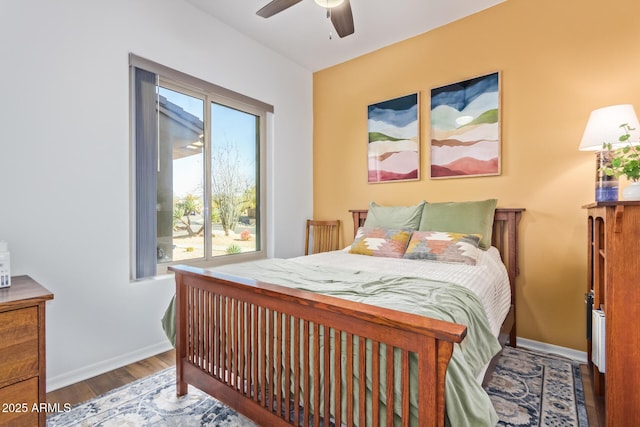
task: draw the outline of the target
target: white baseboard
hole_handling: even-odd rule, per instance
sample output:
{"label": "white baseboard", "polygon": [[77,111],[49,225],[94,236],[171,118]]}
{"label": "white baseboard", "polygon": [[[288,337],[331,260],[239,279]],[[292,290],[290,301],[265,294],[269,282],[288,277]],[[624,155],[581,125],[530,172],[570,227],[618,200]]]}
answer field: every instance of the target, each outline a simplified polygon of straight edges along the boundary
{"label": "white baseboard", "polygon": [[163,342],[148,346],[141,349],[106,360],[52,377],[47,377],[47,392],[55,390],[87,379],[121,367],[147,358],[172,349],[171,345],[166,339]]}
{"label": "white baseboard", "polygon": [[554,345],[532,340],[519,337],[517,337],[517,346],[532,350],[554,354],[575,360],[581,363],[587,363],[587,353],[582,351]]}

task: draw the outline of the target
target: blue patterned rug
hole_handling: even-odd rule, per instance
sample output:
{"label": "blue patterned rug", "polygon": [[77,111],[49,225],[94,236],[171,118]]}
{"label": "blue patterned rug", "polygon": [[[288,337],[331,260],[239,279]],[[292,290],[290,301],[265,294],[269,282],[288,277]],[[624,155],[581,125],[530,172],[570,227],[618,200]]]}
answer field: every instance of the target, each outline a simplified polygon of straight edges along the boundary
{"label": "blue patterned rug", "polygon": [[[487,389],[500,418],[499,426],[573,426],[584,427],[588,426],[582,382],[578,363],[562,358],[521,349],[514,349],[506,347],[502,355]],[[169,368],[93,399],[75,406],[69,411],[50,415],[47,420],[47,427],[68,427],[177,426],[205,426],[254,427],[254,423],[196,388],[189,386],[189,394],[177,399],[175,392],[175,368]]]}
{"label": "blue patterned rug", "polygon": [[582,380],[579,363],[562,357],[521,349],[506,347],[502,353],[491,380],[486,388],[500,419],[498,425],[514,427],[527,426],[565,426],[588,427],[588,421]]}

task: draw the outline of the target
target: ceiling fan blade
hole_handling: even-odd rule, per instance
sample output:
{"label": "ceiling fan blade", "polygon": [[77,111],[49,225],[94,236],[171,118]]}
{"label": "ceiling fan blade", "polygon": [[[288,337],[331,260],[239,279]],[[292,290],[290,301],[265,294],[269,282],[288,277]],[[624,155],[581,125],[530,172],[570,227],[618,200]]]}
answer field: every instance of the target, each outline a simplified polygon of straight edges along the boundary
{"label": "ceiling fan blade", "polygon": [[345,0],[342,4],[331,9],[331,21],[338,35],[342,38],[354,33],[354,24],[352,12],[349,0]]}
{"label": "ceiling fan blade", "polygon": [[273,0],[255,13],[262,17],[267,18],[272,16],[298,3],[303,0]]}

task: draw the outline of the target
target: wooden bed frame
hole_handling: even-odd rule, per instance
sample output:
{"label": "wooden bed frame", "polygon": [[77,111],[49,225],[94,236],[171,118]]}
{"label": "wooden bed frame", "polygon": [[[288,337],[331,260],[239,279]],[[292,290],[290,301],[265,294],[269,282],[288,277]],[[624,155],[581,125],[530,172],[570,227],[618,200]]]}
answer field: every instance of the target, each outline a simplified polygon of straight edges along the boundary
{"label": "wooden bed frame", "polygon": [[[387,425],[393,425],[393,401],[401,405],[403,426],[409,423],[409,354],[413,353],[418,359],[418,425],[423,426],[443,426],[445,418],[445,373],[455,343],[460,343],[466,335],[466,326],[304,291],[188,266],[171,266],[176,282],[176,367],[177,395],[187,394],[187,385],[192,384],[261,425],[283,426],[290,425],[318,426],[321,420],[331,419],[337,425],[366,425],[366,413],[379,414],[381,404],[376,398],[367,403],[364,375],[354,382],[354,368],[361,372],[369,362],[371,372],[380,372],[380,377],[372,375],[371,396],[386,395]],[[511,285],[512,305],[501,334],[515,347],[515,278],[519,275],[517,229],[523,209],[496,209],[492,242],[499,250],[507,268]],[[381,345],[386,347],[387,359],[392,360],[397,353],[402,368],[398,379],[392,366],[383,364],[379,356]],[[352,210],[355,232],[366,217],[366,210]],[[366,343],[373,349],[369,358],[363,352],[354,357],[354,344],[363,349]],[[336,364],[331,354],[331,346],[346,358],[346,362]],[[391,386],[383,389],[382,383],[393,385],[394,381],[402,384],[400,393]],[[377,418],[373,416],[373,426],[379,425]],[[323,404],[332,400],[335,404]]]}

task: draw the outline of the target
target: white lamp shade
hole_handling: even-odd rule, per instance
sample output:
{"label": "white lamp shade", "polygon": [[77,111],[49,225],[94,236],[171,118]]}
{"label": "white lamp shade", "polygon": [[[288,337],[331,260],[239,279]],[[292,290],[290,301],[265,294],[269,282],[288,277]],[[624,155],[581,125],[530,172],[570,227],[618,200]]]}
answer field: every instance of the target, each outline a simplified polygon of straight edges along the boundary
{"label": "white lamp shade", "polygon": [[325,8],[332,8],[337,6],[341,4],[345,0],[315,0],[316,3],[321,6]]}
{"label": "white lamp shade", "polygon": [[629,142],[637,142],[640,135],[640,124],[634,108],[631,104],[624,104],[605,107],[593,111],[592,110],[578,150],[591,151],[602,150],[603,143],[611,143],[613,148],[622,145],[619,141],[620,136],[624,135],[624,129],[619,126],[626,124],[635,130],[630,131],[631,137]]}

